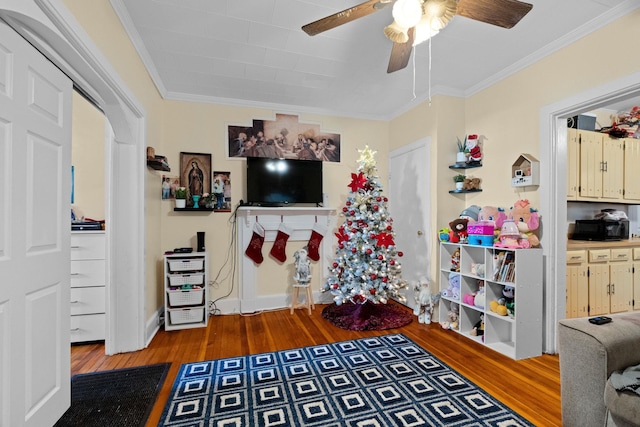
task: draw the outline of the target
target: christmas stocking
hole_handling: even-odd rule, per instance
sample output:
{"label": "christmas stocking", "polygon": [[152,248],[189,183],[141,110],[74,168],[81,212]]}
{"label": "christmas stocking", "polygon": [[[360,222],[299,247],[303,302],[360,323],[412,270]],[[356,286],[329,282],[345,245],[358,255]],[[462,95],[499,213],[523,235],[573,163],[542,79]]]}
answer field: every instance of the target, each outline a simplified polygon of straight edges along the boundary
{"label": "christmas stocking", "polygon": [[320,258],[319,250],[319,246],[327,229],[327,227],[316,222],[313,227],[311,232],[311,236],[307,245],[308,257],[314,261],[318,261]]}
{"label": "christmas stocking", "polygon": [[246,255],[256,263],[260,265],[263,261],[263,257],[261,252],[265,237],[265,231],[262,225],[256,222],[253,228],[253,232],[251,240],[245,252]]}
{"label": "christmas stocking", "polygon": [[281,223],[278,229],[276,237],[272,248],[269,254],[282,263],[286,261],[286,244],[291,233],[291,229],[283,223]]}

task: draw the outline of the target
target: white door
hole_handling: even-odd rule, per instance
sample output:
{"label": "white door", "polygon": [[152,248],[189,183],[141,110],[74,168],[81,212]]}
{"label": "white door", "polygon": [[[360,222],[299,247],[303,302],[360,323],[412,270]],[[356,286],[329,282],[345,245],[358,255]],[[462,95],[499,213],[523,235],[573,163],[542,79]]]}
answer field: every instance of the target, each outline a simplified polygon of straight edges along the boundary
{"label": "white door", "polygon": [[30,426],[39,427],[53,425],[70,405],[70,340],[69,323],[70,237],[71,81],[7,25],[0,20],[0,426]]}
{"label": "white door", "polygon": [[[429,178],[430,174],[429,157],[430,143],[428,139],[423,139],[389,153],[389,184],[388,193],[390,214],[393,219],[396,246],[405,255],[400,259],[402,267],[402,278],[410,284],[409,288],[404,291],[408,306],[413,308],[415,303],[413,293],[412,284],[418,281],[430,278],[430,247],[433,236],[430,230],[430,193]],[[433,291],[437,284],[431,283]]]}

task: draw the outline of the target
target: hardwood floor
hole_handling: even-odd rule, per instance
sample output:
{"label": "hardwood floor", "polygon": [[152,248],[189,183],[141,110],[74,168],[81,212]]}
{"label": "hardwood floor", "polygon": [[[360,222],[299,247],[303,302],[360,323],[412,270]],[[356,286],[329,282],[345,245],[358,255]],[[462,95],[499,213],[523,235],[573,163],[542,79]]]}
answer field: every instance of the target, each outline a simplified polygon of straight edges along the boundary
{"label": "hardwood floor", "polygon": [[317,305],[311,316],[306,310],[296,310],[292,316],[287,309],[246,316],[238,315],[228,315],[211,317],[208,328],[201,328],[167,332],[162,330],[155,336],[148,348],[135,352],[108,356],[104,356],[104,344],[75,345],[71,349],[71,375],[83,373],[166,362],[173,363],[146,426],[156,426],[159,420],[179,368],[183,363],[275,351],[391,333],[402,333],[537,426],[561,426],[559,359],[557,355],[549,355],[518,361],[503,356],[452,331],[443,330],[436,322],[430,325],[419,324],[416,319],[410,324],[400,329],[360,332],[344,330],[334,326],[321,317],[323,305]]}

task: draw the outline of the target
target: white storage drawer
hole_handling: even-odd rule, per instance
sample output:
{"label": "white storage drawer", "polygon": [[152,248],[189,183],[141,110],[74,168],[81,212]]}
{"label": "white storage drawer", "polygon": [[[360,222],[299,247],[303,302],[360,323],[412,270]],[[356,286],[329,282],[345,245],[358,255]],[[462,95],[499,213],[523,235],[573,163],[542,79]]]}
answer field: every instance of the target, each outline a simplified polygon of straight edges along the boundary
{"label": "white storage drawer", "polygon": [[105,287],[86,287],[84,288],[72,288],[70,295],[71,315],[92,314],[105,313]]}
{"label": "white storage drawer", "polygon": [[76,287],[93,286],[104,286],[106,279],[106,265],[105,260],[83,260],[81,261],[71,261],[71,277],[70,284],[72,288]]}
{"label": "white storage drawer", "polygon": [[77,232],[79,233],[71,233],[71,260],[101,259],[105,259],[106,255],[105,241],[105,237],[104,233]]}
{"label": "white storage drawer", "polygon": [[174,325],[180,324],[197,323],[203,322],[204,318],[204,307],[195,308],[174,310],[169,310],[169,315],[170,323]]}
{"label": "white storage drawer", "polygon": [[72,343],[78,342],[104,340],[105,338],[105,314],[93,314],[87,315],[71,316],[70,320],[71,340]]}
{"label": "white storage drawer", "polygon": [[170,273],[178,272],[189,271],[204,271],[204,258],[194,258],[192,259],[172,259],[168,261]]}
{"label": "white storage drawer", "polygon": [[178,307],[185,306],[202,305],[204,302],[204,289],[193,289],[195,290],[184,291],[180,290],[168,291],[169,303],[171,307]]}

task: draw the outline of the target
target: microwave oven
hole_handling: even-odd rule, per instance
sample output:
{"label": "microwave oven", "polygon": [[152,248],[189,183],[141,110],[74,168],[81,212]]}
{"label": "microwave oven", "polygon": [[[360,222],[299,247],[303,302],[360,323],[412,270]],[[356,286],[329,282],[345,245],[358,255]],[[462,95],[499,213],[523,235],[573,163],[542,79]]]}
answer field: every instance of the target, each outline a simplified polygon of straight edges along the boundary
{"label": "microwave oven", "polygon": [[572,240],[612,241],[615,241],[629,239],[629,221],[625,219],[618,220],[602,219],[595,219],[591,220],[576,220]]}

